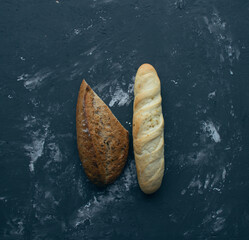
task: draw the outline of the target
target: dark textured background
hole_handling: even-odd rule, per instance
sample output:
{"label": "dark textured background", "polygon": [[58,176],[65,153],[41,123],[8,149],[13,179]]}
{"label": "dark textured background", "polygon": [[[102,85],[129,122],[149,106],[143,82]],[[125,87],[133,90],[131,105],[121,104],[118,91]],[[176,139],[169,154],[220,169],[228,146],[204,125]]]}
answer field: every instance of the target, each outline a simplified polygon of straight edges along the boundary
{"label": "dark textured background", "polygon": [[[166,239],[248,239],[249,229],[249,108],[249,2],[245,0],[184,0],[147,1],[91,0],[42,0],[1,0],[0,5],[0,203],[0,239]],[[165,122],[165,149],[166,171],[161,189],[153,196],[146,196],[140,191],[136,178],[134,159],[131,148],[127,164],[120,178],[106,189],[98,189],[87,180],[79,159],[76,146],[75,112],[78,89],[84,77],[111,109],[124,126],[131,132],[134,75],[138,67],[145,62],[151,63],[157,69],[162,85],[163,111]]]}

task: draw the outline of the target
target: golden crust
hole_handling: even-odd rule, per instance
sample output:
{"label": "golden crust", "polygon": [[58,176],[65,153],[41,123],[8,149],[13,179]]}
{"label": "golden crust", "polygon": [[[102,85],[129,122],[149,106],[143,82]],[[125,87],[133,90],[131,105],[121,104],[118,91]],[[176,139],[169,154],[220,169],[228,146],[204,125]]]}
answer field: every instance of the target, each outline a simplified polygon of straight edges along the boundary
{"label": "golden crust", "polygon": [[157,73],[154,67],[151,65],[147,63],[145,63],[141,65],[137,71],[137,76],[142,76],[148,73],[153,72],[157,74]]}
{"label": "golden crust", "polygon": [[158,190],[161,184],[164,172],[164,122],[161,105],[161,90],[160,81],[154,67],[149,64],[143,64],[138,70],[136,75],[134,89],[134,94],[135,96],[133,108],[133,143],[136,165],[138,180],[141,189],[145,194],[150,194]]}
{"label": "golden crust", "polygon": [[86,174],[88,177],[94,184],[102,186],[113,182],[121,173],[125,165],[128,154],[129,142],[129,136],[128,132],[121,124],[113,114],[106,104],[103,102],[84,80],[83,80],[79,91],[76,112],[76,119],[77,141],[79,156]]}

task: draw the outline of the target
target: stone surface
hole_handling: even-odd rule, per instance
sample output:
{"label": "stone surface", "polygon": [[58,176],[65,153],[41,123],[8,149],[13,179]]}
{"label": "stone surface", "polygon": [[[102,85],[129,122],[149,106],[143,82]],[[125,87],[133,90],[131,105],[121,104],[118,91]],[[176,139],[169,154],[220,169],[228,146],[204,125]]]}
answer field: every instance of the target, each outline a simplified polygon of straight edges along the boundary
{"label": "stone surface", "polygon": [[[249,216],[249,85],[248,81],[249,35],[248,27],[249,17],[249,1],[180,0],[154,1],[85,0],[65,1],[4,0],[0,4],[0,104],[0,239],[182,239],[247,239]],[[134,77],[139,66],[147,61],[156,68],[162,83],[163,112],[165,121],[165,149],[166,171],[161,189],[153,196],[146,196],[140,191],[137,181],[132,147],[123,173],[115,183],[104,189],[99,189],[89,182],[82,168],[78,155],[76,144],[75,113],[78,90],[83,77],[110,108],[131,135],[131,131]]]}

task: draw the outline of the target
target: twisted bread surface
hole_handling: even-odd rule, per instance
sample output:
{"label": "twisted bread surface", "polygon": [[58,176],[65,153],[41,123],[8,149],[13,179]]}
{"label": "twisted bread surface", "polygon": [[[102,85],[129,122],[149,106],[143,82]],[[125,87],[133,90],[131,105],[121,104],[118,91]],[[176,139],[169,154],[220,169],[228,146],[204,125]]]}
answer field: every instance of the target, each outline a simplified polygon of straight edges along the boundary
{"label": "twisted bread surface", "polygon": [[133,142],[138,181],[141,189],[144,193],[149,194],[153,193],[160,188],[164,172],[164,121],[162,113],[161,100],[161,86],[159,78],[154,67],[149,64],[143,64],[138,70],[136,75],[134,89],[134,95],[135,97],[133,109]]}

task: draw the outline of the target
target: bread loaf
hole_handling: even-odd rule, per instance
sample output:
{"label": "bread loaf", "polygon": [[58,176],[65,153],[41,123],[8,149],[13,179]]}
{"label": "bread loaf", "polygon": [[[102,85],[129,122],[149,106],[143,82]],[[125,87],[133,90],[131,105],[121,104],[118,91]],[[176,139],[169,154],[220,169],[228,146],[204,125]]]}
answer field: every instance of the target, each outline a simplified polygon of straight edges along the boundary
{"label": "bread loaf", "polygon": [[79,156],[82,162],[86,174],[93,183],[102,186],[111,183],[120,175],[125,165],[128,153],[129,143],[129,136],[128,132],[121,124],[113,114],[106,104],[103,102],[83,79],[79,92],[76,113],[77,144],[78,148]]}
{"label": "bread loaf", "polygon": [[133,142],[137,174],[139,184],[142,191],[147,194],[150,194],[158,190],[161,184],[164,173],[164,121],[162,113],[161,100],[161,90],[160,81],[154,67],[149,64],[143,64],[138,70],[136,75],[134,89],[134,97],[135,95],[133,113]]}

